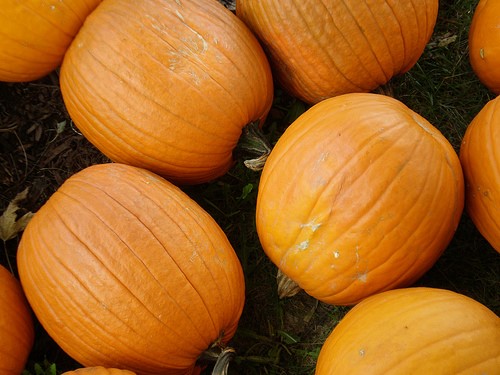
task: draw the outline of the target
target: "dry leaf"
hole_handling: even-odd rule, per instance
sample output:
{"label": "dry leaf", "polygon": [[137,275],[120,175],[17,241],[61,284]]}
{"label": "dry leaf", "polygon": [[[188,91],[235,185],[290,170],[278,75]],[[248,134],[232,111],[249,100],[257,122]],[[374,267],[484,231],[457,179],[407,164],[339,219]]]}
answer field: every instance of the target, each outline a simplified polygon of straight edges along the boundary
{"label": "dry leaf", "polygon": [[445,47],[455,42],[457,38],[457,35],[450,32],[448,32],[444,34],[439,36],[434,37],[433,40],[428,43],[428,47],[431,48],[440,48]]}
{"label": "dry leaf", "polygon": [[33,212],[28,212],[18,219],[17,218],[16,212],[19,208],[18,203],[27,198],[28,188],[25,189],[25,190],[17,194],[15,198],[11,201],[6,209],[0,217],[0,239],[6,241],[15,237],[20,232],[24,229],[33,215]]}

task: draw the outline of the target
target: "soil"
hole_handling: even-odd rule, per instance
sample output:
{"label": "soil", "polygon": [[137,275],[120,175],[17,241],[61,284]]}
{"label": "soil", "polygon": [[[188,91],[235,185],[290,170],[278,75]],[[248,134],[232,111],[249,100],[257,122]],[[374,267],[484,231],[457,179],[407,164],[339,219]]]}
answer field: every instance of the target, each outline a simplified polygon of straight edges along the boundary
{"label": "soil", "polygon": [[[65,109],[59,89],[57,71],[41,80],[27,83],[0,83],[0,213],[3,213],[16,196],[27,189],[26,199],[19,201],[17,213],[17,219],[29,212],[36,212],[60,185],[71,175],[89,165],[107,161],[107,158],[91,145],[74,127]],[[43,363],[45,356],[58,360],[58,366],[74,367],[74,363],[50,338],[37,322],[35,347],[28,368],[33,363]],[[0,263],[17,274],[15,259],[21,231],[13,238],[3,243],[4,251],[0,252]]]}

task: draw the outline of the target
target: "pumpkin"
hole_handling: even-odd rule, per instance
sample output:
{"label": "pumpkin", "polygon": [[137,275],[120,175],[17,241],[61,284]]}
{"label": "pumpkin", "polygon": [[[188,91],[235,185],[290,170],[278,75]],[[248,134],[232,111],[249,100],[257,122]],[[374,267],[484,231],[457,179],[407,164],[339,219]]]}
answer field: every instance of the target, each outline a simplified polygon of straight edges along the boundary
{"label": "pumpkin", "polygon": [[102,0],[74,0],[70,1],[52,0],[26,0],[22,1],[14,0],[3,0],[0,9],[0,81],[15,82],[31,81],[44,77],[59,66],[67,49],[88,15]]}
{"label": "pumpkin", "polygon": [[110,0],[103,3],[90,15],[67,52],[61,70],[61,89],[64,102],[72,119],[86,138],[113,161],[132,165],[150,170],[178,184],[196,184],[212,180],[226,173],[234,162],[232,154],[246,125],[255,122],[262,125],[272,103],[273,85],[269,63],[257,40],[246,26],[230,11],[217,1],[207,0],[164,1],[159,0]]}
{"label": "pumpkin", "polygon": [[[441,255],[453,236],[460,220],[464,203],[463,176],[458,156],[446,138],[424,118],[394,98],[378,94],[364,93],[350,93],[327,99],[311,107],[287,128],[272,150],[263,169],[258,191],[256,213],[257,232],[264,251],[283,274],[312,296],[326,303],[341,305],[352,305],[372,294],[386,290],[410,285],[425,273]],[[281,290],[280,296],[288,295],[287,290]]]}
{"label": "pumpkin", "polygon": [[101,366],[95,366],[93,367],[89,367],[81,368],[71,371],[66,371],[61,375],[134,375],[136,374],[128,370],[124,370],[113,368],[105,368]]}
{"label": "pumpkin", "polygon": [[469,60],[472,68],[476,75],[482,83],[494,93],[500,94],[500,72],[498,68],[500,65],[500,2],[492,0],[480,0],[474,11],[469,31],[469,36],[468,40],[469,46]]}
{"label": "pumpkin", "polygon": [[460,149],[460,157],[465,179],[465,189],[466,211],[480,232],[500,254],[500,155],[498,151],[500,147],[500,99],[497,97],[486,104],[473,119],[467,128]]}
{"label": "pumpkin", "polygon": [[316,375],[348,374],[352,375],[365,374],[377,375],[436,374],[497,374],[500,367],[500,318],[492,311],[474,299],[449,290],[420,287],[387,291],[370,297],[353,307],[342,319],[329,335],[321,348],[316,367]]}
{"label": "pumpkin", "polygon": [[24,295],[24,293],[17,279],[4,267],[0,265],[0,373],[4,375],[19,375],[23,370],[33,345],[34,341],[34,327],[30,309]]}
{"label": "pumpkin", "polygon": [[88,167],[68,178],[32,218],[22,236],[17,255],[20,278],[27,297],[37,317],[48,333],[67,354],[86,367],[99,366],[125,369],[140,374],[198,374],[195,363],[205,350],[225,346],[235,332],[244,302],[244,280],[240,263],[225,234],[210,215],[178,188],[151,172],[132,166],[110,163]]}
{"label": "pumpkin", "polygon": [[393,76],[405,73],[417,62],[430,38],[437,18],[438,0],[423,0],[418,2],[407,0],[374,1],[342,0],[298,0],[290,1],[268,0],[238,0],[235,12],[255,33],[263,44],[274,70],[274,75],[281,85],[293,95],[309,103],[316,103],[326,98],[350,92],[369,92],[389,81]]}

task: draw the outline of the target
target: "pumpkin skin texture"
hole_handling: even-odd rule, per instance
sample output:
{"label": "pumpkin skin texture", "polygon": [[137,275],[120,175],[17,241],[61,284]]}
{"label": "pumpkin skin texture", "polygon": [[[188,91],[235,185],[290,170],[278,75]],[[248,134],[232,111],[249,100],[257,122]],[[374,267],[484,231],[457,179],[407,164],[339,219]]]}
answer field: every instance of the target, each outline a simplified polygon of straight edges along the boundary
{"label": "pumpkin skin texture", "polygon": [[274,70],[274,76],[291,94],[309,103],[316,103],[329,97],[352,92],[368,92],[387,82],[394,76],[408,71],[418,60],[431,36],[437,18],[438,0],[411,1],[407,0],[363,1],[353,0],[298,0],[290,1],[268,0],[238,0],[235,12],[256,34],[264,46]]}
{"label": "pumpkin skin texture", "polygon": [[450,241],[458,225],[464,205],[463,177],[458,156],[446,138],[426,120],[397,100],[383,95],[366,93],[351,93],[324,100],[309,109],[287,128],[274,147],[264,167],[259,185],[256,214],[257,231],[264,251],[280,270],[310,295],[326,303],[350,306],[375,293],[412,284],[433,265]]}
{"label": "pumpkin skin texture", "polygon": [[469,31],[469,60],[473,70],[481,82],[493,92],[500,95],[500,71],[498,68],[500,65],[500,2],[493,0],[481,0],[475,9]]}
{"label": "pumpkin skin texture", "polygon": [[34,327],[30,309],[24,295],[24,293],[19,282],[5,267],[0,266],[0,374],[5,375],[19,375],[23,370],[34,342]]}
{"label": "pumpkin skin texture", "polygon": [[239,260],[222,230],[206,212],[177,187],[149,171],[126,165],[110,163],[88,167],[69,178],[33,217],[23,233],[18,252],[18,263],[21,281],[28,299],[41,324],[65,352],[86,367],[99,366],[125,369],[140,374],[199,374],[195,362],[200,354],[214,344],[223,346],[234,335],[244,303],[244,278]]}
{"label": "pumpkin skin texture", "polygon": [[68,50],[61,69],[61,88],[64,101],[71,117],[85,137],[113,161],[132,165],[150,170],[177,184],[196,184],[212,180],[224,174],[234,163],[232,153],[246,124],[257,121],[262,124],[272,104],[273,84],[269,63],[259,43],[250,31],[236,16],[217,1],[207,0],[163,1],[159,0],[110,0],[103,3],[92,13]]}
{"label": "pumpkin skin texture", "polygon": [[95,366],[93,367],[89,367],[81,368],[71,371],[66,371],[61,375],[134,375],[136,374],[128,370],[124,370],[113,368],[105,368],[101,366]]}
{"label": "pumpkin skin texture", "polygon": [[460,149],[460,155],[465,181],[465,191],[466,211],[479,231],[500,254],[500,100],[498,96],[486,104],[470,123],[465,132]]}
{"label": "pumpkin skin texture", "polygon": [[38,0],[3,0],[0,9],[0,81],[13,82],[23,82],[35,80],[45,76],[61,65],[64,54],[86,18],[102,0],[73,0],[69,1],[51,0],[42,1]]}
{"label": "pumpkin skin texture", "polygon": [[497,374],[500,367],[500,320],[496,314],[480,303],[466,296],[447,290],[420,287],[387,291],[370,297],[353,307],[338,324],[324,343],[319,355],[315,375],[352,374],[388,375],[431,374],[449,375],[460,374]]}

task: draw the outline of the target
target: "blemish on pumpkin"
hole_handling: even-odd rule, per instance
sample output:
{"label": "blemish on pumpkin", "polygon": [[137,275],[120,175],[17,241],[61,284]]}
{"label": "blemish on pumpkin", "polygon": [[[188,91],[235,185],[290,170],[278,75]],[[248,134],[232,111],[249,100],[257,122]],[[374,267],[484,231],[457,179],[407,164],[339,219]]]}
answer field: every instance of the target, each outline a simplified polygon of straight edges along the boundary
{"label": "blemish on pumpkin", "polygon": [[333,251],[333,255],[335,259],[338,259],[340,256],[340,252],[338,250],[334,250],[336,251]]}
{"label": "blemish on pumpkin", "polygon": [[490,191],[488,190],[484,190],[483,192],[482,190],[482,195],[486,198],[490,198]]}
{"label": "blemish on pumpkin", "polygon": [[314,220],[310,222],[305,224],[301,224],[300,227],[303,228],[309,228],[314,232],[323,224],[319,223],[315,223]]}
{"label": "blemish on pumpkin", "polygon": [[363,273],[358,273],[356,277],[357,280],[363,283],[366,283],[367,281],[367,273],[365,272]]}
{"label": "blemish on pumpkin", "polygon": [[189,256],[189,260],[192,264],[198,256],[198,252],[197,251],[193,251],[190,257]]}
{"label": "blemish on pumpkin", "polygon": [[147,175],[143,181],[148,185],[152,183],[156,183],[160,182],[161,184],[161,180],[155,176]]}
{"label": "blemish on pumpkin", "polygon": [[[174,71],[179,62],[178,58],[174,56],[169,61],[169,67],[168,65],[169,70]],[[172,53],[170,53],[170,55],[175,55]]]}
{"label": "blemish on pumpkin", "polygon": [[421,119],[414,115],[412,115],[412,117],[416,124],[420,126],[422,129],[428,133],[433,136],[435,135],[433,131],[431,131],[431,130],[426,124],[421,121]]}
{"label": "blemish on pumpkin", "polygon": [[176,10],[175,13],[180,20],[184,22],[184,18],[182,14],[181,15],[180,11]]}
{"label": "blemish on pumpkin", "polygon": [[365,351],[364,349],[360,349],[358,352],[358,353],[360,357],[364,357],[365,355]]}
{"label": "blemish on pumpkin", "polygon": [[303,241],[297,246],[299,250],[306,250],[309,246],[309,240],[304,240],[306,241]]}
{"label": "blemish on pumpkin", "polygon": [[189,39],[185,39],[185,42],[191,46],[191,50],[196,53],[199,54],[204,54],[208,49],[208,43],[201,34],[191,27],[187,25],[186,26],[191,32],[195,34],[196,38],[201,42],[201,50],[200,48],[200,44],[196,42],[197,41],[191,38]]}
{"label": "blemish on pumpkin", "polygon": [[357,244],[355,248],[356,266],[358,264],[360,260],[359,251],[359,247]]}
{"label": "blemish on pumpkin", "polygon": [[188,75],[192,78],[192,82],[197,86],[199,86],[201,82],[200,78],[194,70],[190,69],[188,72]]}
{"label": "blemish on pumpkin", "polygon": [[484,50],[482,47],[479,51],[480,58],[483,59],[484,59]]}

